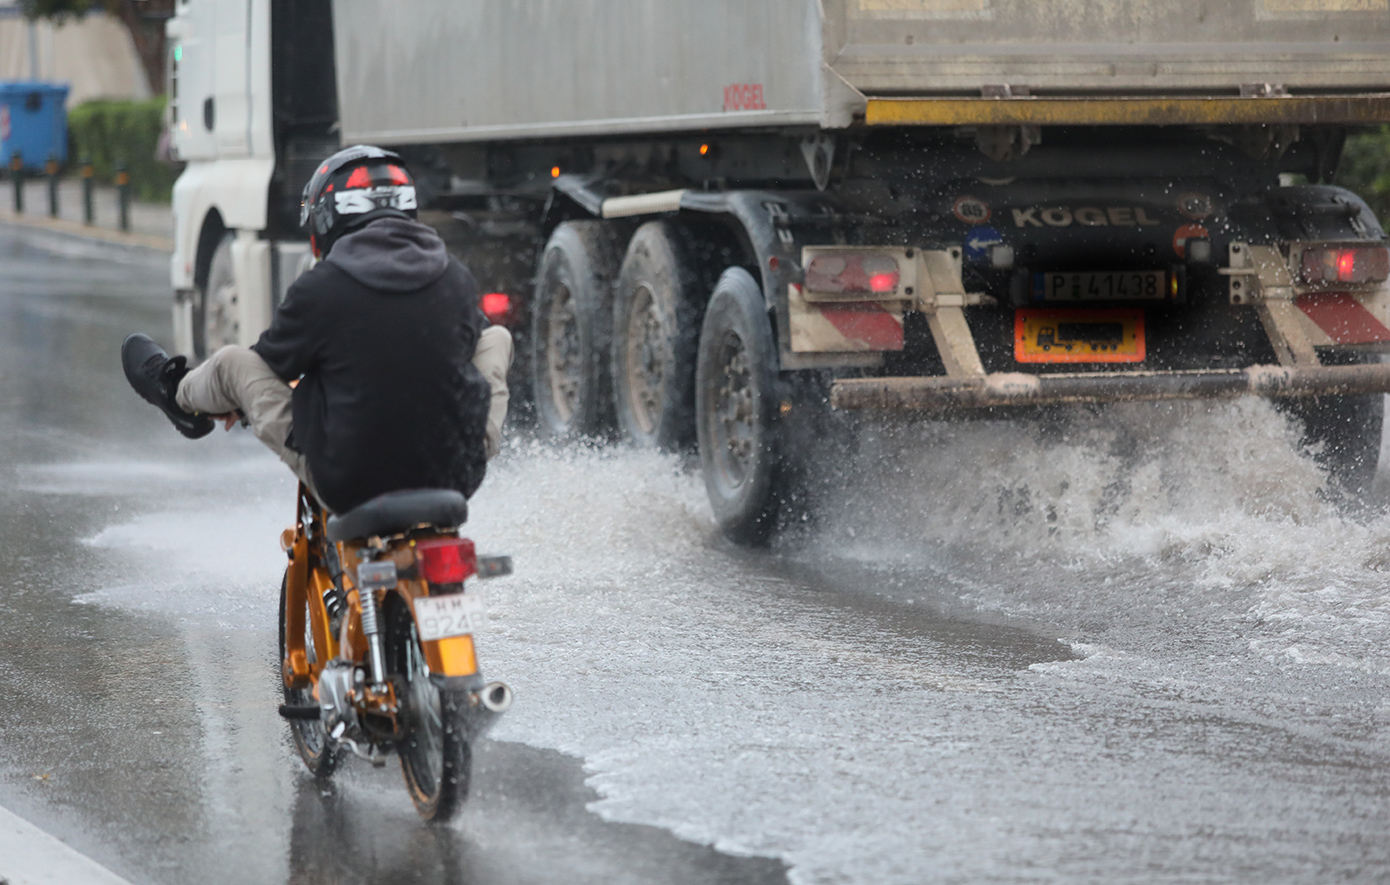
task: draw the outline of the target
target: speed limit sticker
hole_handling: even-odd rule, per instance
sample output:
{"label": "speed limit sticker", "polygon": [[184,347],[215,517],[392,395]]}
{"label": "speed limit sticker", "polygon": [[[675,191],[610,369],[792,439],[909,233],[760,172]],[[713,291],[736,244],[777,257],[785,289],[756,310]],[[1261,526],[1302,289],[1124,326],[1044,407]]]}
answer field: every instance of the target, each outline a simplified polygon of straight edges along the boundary
{"label": "speed limit sticker", "polygon": [[983,201],[972,196],[960,196],[953,205],[953,213],[960,221],[974,225],[978,225],[988,221],[992,214],[989,205]]}

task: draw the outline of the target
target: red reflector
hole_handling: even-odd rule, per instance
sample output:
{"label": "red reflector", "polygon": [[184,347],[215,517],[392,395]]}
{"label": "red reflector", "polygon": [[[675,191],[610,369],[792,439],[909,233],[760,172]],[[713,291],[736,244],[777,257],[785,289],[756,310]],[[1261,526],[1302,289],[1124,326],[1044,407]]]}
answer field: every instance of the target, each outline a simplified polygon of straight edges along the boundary
{"label": "red reflector", "polygon": [[1351,250],[1344,250],[1336,253],[1337,280],[1345,282],[1351,280],[1355,271],[1356,261],[1356,253]]}
{"label": "red reflector", "polygon": [[895,271],[894,273],[884,273],[876,274],[870,277],[870,288],[873,293],[885,293],[894,291],[897,287],[898,279],[898,275]]}
{"label": "red reflector", "polygon": [[387,167],[390,180],[393,184],[406,185],[412,184],[410,178],[406,171],[400,167],[395,165],[390,165]]}
{"label": "red reflector", "polygon": [[446,538],[418,542],[416,546],[421,576],[430,584],[460,583],[477,573],[477,565],[475,548],[472,540],[459,538]]}
{"label": "red reflector", "polygon": [[511,304],[509,294],[493,292],[484,294],[481,298],[480,308],[491,322],[500,322],[508,316],[511,310]]}

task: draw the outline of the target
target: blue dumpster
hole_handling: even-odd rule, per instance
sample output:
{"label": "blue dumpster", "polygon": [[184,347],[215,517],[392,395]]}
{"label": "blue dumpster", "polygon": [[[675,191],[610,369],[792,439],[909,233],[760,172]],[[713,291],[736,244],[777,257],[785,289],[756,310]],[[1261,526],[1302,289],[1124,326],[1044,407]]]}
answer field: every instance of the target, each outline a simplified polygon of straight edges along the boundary
{"label": "blue dumpster", "polygon": [[19,154],[27,171],[42,171],[51,155],[61,163],[65,162],[67,149],[67,127],[65,103],[69,89],[68,85],[33,81],[0,82],[0,168],[10,169],[13,156]]}

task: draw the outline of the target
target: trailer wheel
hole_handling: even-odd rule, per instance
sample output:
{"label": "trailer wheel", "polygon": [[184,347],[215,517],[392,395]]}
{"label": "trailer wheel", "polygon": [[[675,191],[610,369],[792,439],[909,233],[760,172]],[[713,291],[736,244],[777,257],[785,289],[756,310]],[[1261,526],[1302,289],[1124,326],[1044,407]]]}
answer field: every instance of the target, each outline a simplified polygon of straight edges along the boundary
{"label": "trailer wheel", "polygon": [[753,546],[765,544],[771,537],[778,515],[782,449],[778,419],[776,352],[761,289],[751,275],[741,268],[730,268],[720,277],[707,307],[700,336],[696,368],[697,432],[703,477],[714,514],[723,533],[736,543]]}
{"label": "trailer wheel", "polygon": [[1384,412],[1384,396],[1344,396],[1331,395],[1291,401],[1286,409],[1302,420],[1304,427],[1303,444],[1316,450],[1314,457],[1327,470],[1333,492],[1350,504],[1365,498],[1370,491],[1378,469]]}
{"label": "trailer wheel", "polygon": [[239,343],[239,306],[231,253],[235,235],[229,231],[220,240],[210,262],[206,284],[196,292],[193,308],[193,335],[194,355],[202,361],[224,346]]}
{"label": "trailer wheel", "polygon": [[601,222],[573,221],[558,225],[547,243],[539,266],[533,314],[533,378],[539,428],[543,434],[558,438],[604,433],[612,424],[611,388],[607,360],[611,331],[611,288],[618,263],[617,247]]}
{"label": "trailer wheel", "polygon": [[620,272],[614,296],[612,367],[616,416],[621,435],[640,446],[674,450],[689,445],[695,439],[693,364],[695,360],[703,298],[696,269],[684,251],[679,229],[668,221],[649,222],[638,229],[629,244]]}

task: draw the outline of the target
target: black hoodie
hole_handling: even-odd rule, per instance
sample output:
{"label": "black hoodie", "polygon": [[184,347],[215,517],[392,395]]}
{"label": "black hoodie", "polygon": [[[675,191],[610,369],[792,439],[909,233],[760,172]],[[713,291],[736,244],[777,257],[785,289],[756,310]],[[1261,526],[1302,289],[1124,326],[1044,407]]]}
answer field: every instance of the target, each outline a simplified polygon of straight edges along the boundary
{"label": "black hoodie", "polygon": [[481,330],[486,326],[474,278],[447,250],[432,228],[407,219],[380,219],[337,240],[326,259],[296,280],[254,349],[285,382],[301,379],[294,392],[291,446],[304,454],[322,503],[340,514],[383,492],[417,488],[453,488],[470,497],[483,479],[486,463],[484,439],[490,387],[471,362]]}

